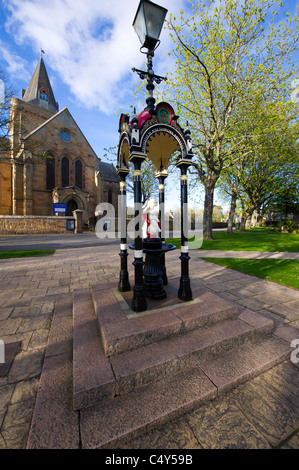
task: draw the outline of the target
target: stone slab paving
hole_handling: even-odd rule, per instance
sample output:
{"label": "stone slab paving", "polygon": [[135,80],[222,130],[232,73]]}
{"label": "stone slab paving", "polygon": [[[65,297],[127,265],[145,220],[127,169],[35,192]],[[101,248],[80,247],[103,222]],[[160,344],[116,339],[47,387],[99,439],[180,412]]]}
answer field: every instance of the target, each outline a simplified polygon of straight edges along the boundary
{"label": "stone slab paving", "polygon": [[[51,369],[51,355],[45,359],[45,354],[50,328],[67,328],[67,318],[61,318],[61,324],[52,325],[53,312],[57,294],[70,294],[76,289],[99,283],[115,283],[119,275],[119,258],[117,246],[101,247],[60,250],[53,255],[48,257],[0,260],[0,339],[7,343],[21,341],[21,347],[14,360],[8,374],[0,379],[0,448],[17,449],[26,447],[42,367],[44,363]],[[218,399],[217,403],[198,410],[174,422],[165,429],[159,429],[131,444],[132,448],[199,448],[234,447],[269,448],[273,447],[298,448],[298,384],[298,367],[288,361]],[[203,253],[191,252],[190,277],[200,279],[204,288],[226,299],[272,318],[276,324],[290,324],[299,329],[299,291],[215,265],[201,260]],[[167,269],[172,276],[180,276],[179,251],[167,253]],[[61,349],[65,362],[60,365],[68,374],[70,369],[68,344],[62,341]],[[130,252],[129,263],[130,280],[133,284],[133,258]]]}
{"label": "stone slab paving", "polygon": [[182,418],[128,443],[126,448],[143,449],[258,449],[284,448],[298,449],[298,434],[293,430],[298,430],[298,397],[297,393],[299,382],[298,370],[287,362],[285,362],[223,396],[218,398],[210,404],[187,414]]}

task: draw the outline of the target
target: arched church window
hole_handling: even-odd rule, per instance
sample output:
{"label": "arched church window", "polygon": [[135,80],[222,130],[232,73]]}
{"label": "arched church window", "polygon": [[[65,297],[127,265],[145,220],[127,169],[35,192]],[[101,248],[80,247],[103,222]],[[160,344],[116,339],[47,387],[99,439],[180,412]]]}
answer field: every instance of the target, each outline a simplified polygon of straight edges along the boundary
{"label": "arched church window", "polygon": [[55,186],[55,158],[50,154],[49,153],[46,157],[46,184],[47,190],[52,190]]}
{"label": "arched church window", "polygon": [[70,186],[69,185],[69,161],[67,157],[63,157],[61,163],[61,183],[62,187]]}
{"label": "arched church window", "polygon": [[82,189],[83,185],[83,177],[82,164],[80,160],[76,160],[75,165],[75,186],[81,189]]}

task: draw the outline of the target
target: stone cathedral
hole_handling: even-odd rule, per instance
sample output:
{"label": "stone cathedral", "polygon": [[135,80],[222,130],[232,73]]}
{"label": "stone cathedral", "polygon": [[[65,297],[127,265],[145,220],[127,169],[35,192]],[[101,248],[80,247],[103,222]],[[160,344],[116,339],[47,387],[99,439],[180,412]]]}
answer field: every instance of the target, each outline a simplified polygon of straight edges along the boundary
{"label": "stone cathedral", "polygon": [[41,57],[26,90],[21,89],[21,98],[12,98],[11,102],[9,131],[10,151],[0,155],[0,215],[47,216],[53,216],[53,203],[62,203],[67,205],[67,215],[71,216],[73,211],[77,209],[83,210],[83,220],[86,225],[93,226],[95,221],[95,207],[101,202],[111,202],[117,209],[117,197],[119,189],[118,179],[115,168],[112,164],[101,162],[90,145],[67,108],[60,110],[51,86],[43,58]]}

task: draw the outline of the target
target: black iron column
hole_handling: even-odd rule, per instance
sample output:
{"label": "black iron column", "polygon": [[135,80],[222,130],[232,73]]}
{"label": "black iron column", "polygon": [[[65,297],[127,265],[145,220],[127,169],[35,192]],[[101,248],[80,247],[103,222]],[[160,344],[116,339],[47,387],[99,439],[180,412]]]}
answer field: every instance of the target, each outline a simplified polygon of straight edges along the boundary
{"label": "black iron column", "polygon": [[[159,221],[161,225],[161,230],[160,237],[163,244],[165,241],[165,180],[167,177],[167,172],[164,172],[160,171],[157,175],[157,176],[159,183]],[[165,253],[162,253],[160,258],[161,262],[162,278],[164,286],[168,284],[165,261]]]}
{"label": "black iron column", "polygon": [[118,288],[119,291],[122,292],[130,291],[129,274],[128,275],[127,260],[128,255],[127,248],[127,234],[126,211],[127,207],[126,200],[126,178],[129,172],[129,169],[119,169],[117,173],[120,177],[121,181],[120,182],[119,212],[120,216],[120,239],[121,237],[120,246],[120,255],[121,263],[120,276]]}
{"label": "black iron column", "polygon": [[134,68],[132,70],[137,73],[142,80],[145,79],[147,80],[147,85],[146,87],[148,92],[148,96],[146,100],[147,106],[148,111],[149,110],[150,114],[154,114],[155,110],[155,103],[156,101],[153,95],[153,91],[155,88],[154,82],[160,84],[163,80],[167,80],[167,78],[154,74],[153,65],[154,50],[148,50],[147,55],[147,71],[144,71]]}
{"label": "black iron column", "polygon": [[152,60],[154,55],[154,51],[148,51],[147,58],[148,59],[147,66],[148,70],[147,79],[147,85],[146,87],[148,91],[149,95],[147,99],[146,100],[147,106],[150,113],[153,114],[155,109],[155,99],[153,96],[153,91],[155,87],[154,84],[154,79],[153,81],[154,74]]}
{"label": "black iron column", "polygon": [[143,253],[142,230],[142,206],[141,202],[142,200],[141,177],[142,172],[141,169],[141,164],[147,156],[135,154],[130,159],[134,164],[134,172],[133,176],[134,184],[134,198],[135,220],[135,233],[134,256],[134,260],[133,264],[135,269],[135,284],[133,290],[132,309],[138,313],[147,309],[147,305],[144,285],[143,280]]}
{"label": "black iron column", "polygon": [[181,272],[180,285],[179,289],[178,294],[179,299],[186,301],[192,300],[192,292],[190,283],[189,272],[189,263],[188,234],[188,181],[187,170],[190,165],[189,161],[181,161],[176,165],[180,167],[181,173],[181,240],[181,254],[180,258],[181,262]]}

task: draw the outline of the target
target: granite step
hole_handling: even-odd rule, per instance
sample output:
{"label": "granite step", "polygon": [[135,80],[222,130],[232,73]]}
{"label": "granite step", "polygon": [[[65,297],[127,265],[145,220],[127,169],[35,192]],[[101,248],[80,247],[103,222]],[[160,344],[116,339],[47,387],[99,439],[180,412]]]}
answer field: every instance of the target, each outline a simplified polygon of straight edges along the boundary
{"label": "granite step", "polygon": [[[86,340],[86,329],[93,334],[97,329],[97,322],[93,309],[89,288],[80,292],[83,311],[75,321],[81,322],[76,327],[80,326],[75,339],[72,325],[73,307],[73,294],[60,294],[55,304],[54,315],[50,333],[28,440],[27,448],[43,449],[88,448],[120,448],[132,438],[137,437],[185,413],[214,399],[219,395],[259,375],[263,372],[286,360],[290,361],[291,342],[296,336],[299,330],[280,324],[272,334],[243,343],[236,347],[204,358],[186,370],[177,372],[124,395],[117,396],[113,399],[102,397],[100,403],[78,411],[73,409],[73,340],[80,345],[78,351],[85,362],[85,367],[90,367],[85,376],[87,380],[99,369],[92,362],[97,361],[97,365],[101,365],[101,358],[97,359],[98,347],[103,359],[108,360],[104,353],[99,334],[93,336],[93,353],[88,357],[82,349]],[[247,312],[246,322],[257,323],[257,317]],[[80,329],[83,334],[82,339],[78,337]],[[260,329],[264,325],[260,316]],[[91,303],[86,311],[87,300]]]}
{"label": "granite step", "polygon": [[73,408],[76,409],[100,402],[105,397],[113,398],[115,393],[114,390],[115,378],[109,361],[105,354],[101,340],[91,298],[90,288],[73,290]]}
{"label": "granite step", "polygon": [[130,351],[110,358],[110,362],[115,378],[115,395],[125,394],[158,380],[162,377],[173,374],[191,367],[208,358],[212,358],[246,342],[266,336],[273,331],[273,322],[257,315],[253,312],[247,310],[236,319],[229,319],[211,326],[207,326],[190,332],[141,347],[136,351]]}
{"label": "granite step", "polygon": [[120,449],[128,441],[154,429],[180,416],[185,413],[214,399],[222,393],[226,392],[269,369],[288,358],[290,354],[290,344],[282,339],[271,335],[264,340],[256,340],[202,361],[197,365],[164,378],[126,395],[117,396],[114,400],[104,400],[100,405],[87,408],[80,411],[80,427],[82,447],[95,449],[102,448]]}
{"label": "granite step", "polygon": [[125,301],[120,301],[116,286],[114,289],[106,285],[91,286],[91,294],[105,353],[109,357],[115,356],[164,339],[181,335],[187,332],[223,321],[227,319],[234,318],[238,315],[238,307],[203,289],[200,292],[193,301],[178,303],[159,310],[146,312],[142,315],[128,317],[125,313],[128,309],[128,304],[124,305]]}
{"label": "granite step", "polygon": [[97,320],[94,310],[89,289],[80,289],[73,292],[73,409],[81,409],[100,402],[105,398],[114,399],[119,395],[124,395],[141,388],[164,377],[175,374],[184,369],[191,368],[206,359],[222,353],[234,347],[267,335],[273,331],[273,321],[268,319],[249,310],[244,311],[237,318],[231,318],[188,331],[181,331],[180,335],[169,337],[111,357],[106,356],[97,326]]}

